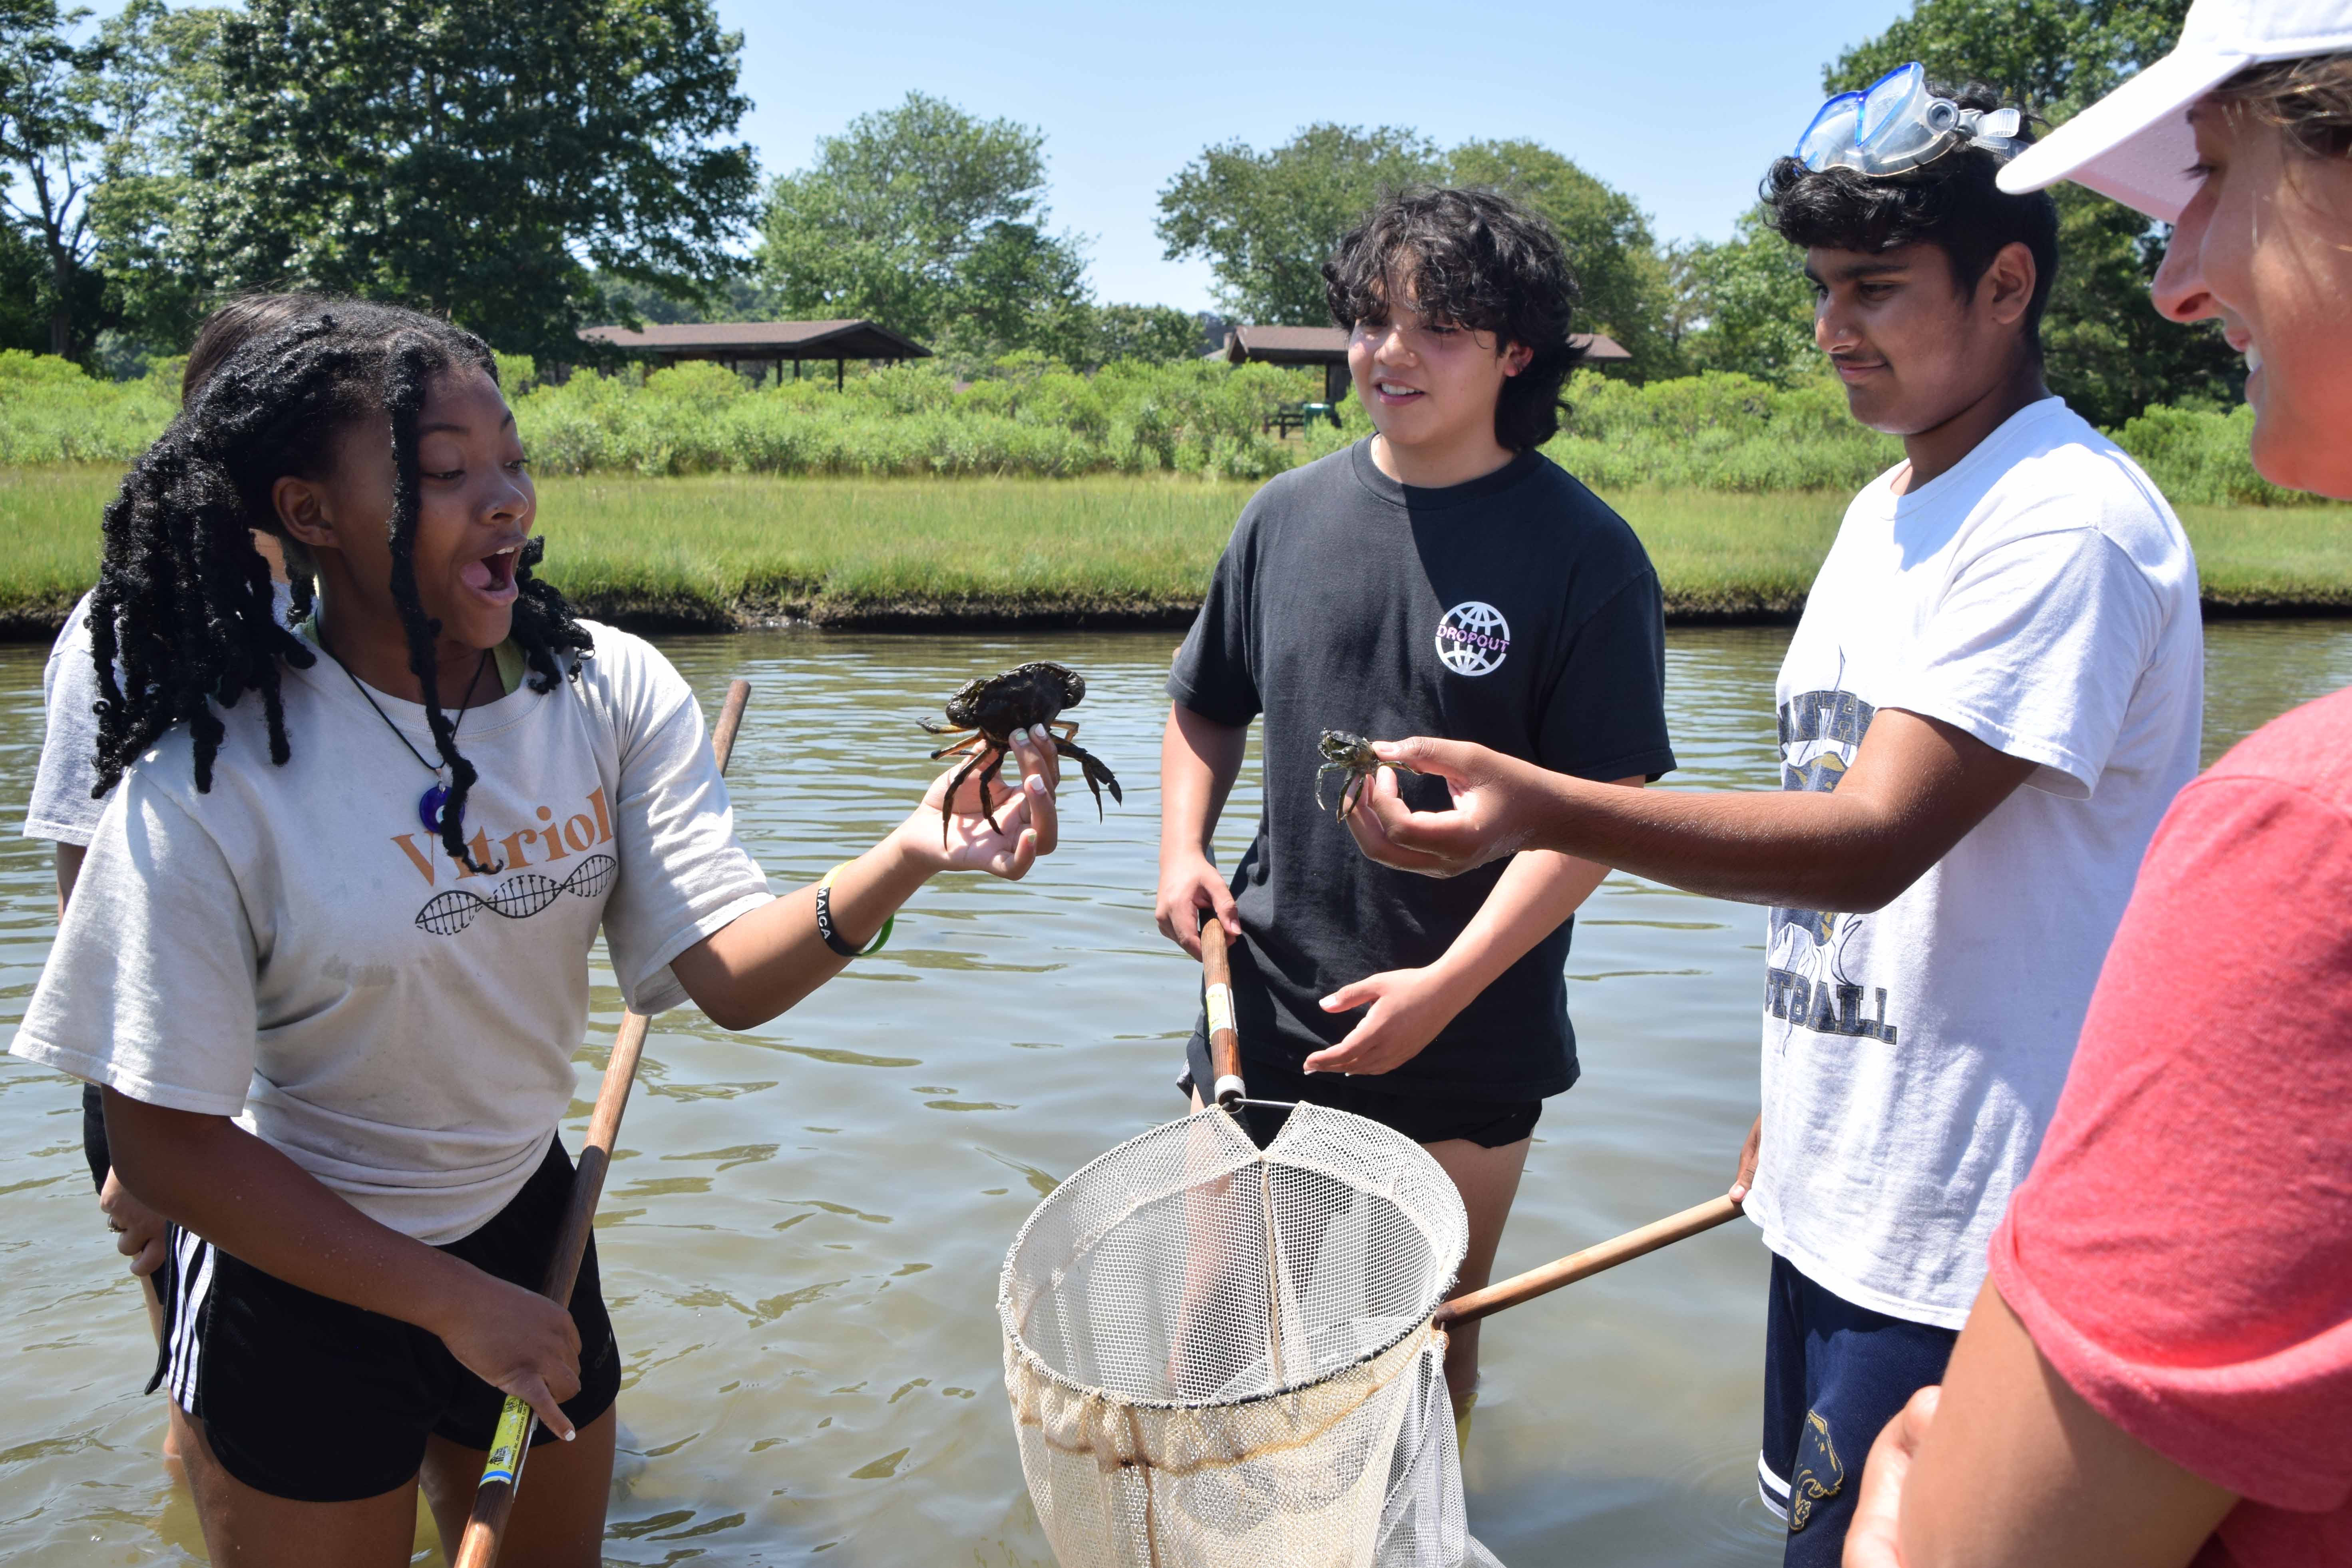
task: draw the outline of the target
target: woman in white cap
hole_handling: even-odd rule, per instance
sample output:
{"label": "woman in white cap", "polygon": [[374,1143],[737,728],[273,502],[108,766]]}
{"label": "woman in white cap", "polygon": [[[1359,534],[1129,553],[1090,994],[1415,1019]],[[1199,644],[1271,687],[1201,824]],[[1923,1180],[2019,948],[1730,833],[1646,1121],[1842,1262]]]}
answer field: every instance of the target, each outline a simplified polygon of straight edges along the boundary
{"label": "woman in white cap", "polygon": [[[2180,795],[2156,837],[2102,976],[2053,1127],[1990,1247],[1990,1275],[1938,1389],[1923,1390],[1876,1441],[1847,1544],[1846,1568],[2000,1568],[2045,1563],[2262,1568],[2352,1563],[2352,689],[2290,712],[2236,748]],[[2352,0],[2196,0],[2177,50],[2014,161],[2000,184],[2025,191],[2070,177],[2177,226],[2154,290],[2158,309],[2182,322],[2217,317],[2248,362],[2254,466],[2275,484],[2352,498]]]}

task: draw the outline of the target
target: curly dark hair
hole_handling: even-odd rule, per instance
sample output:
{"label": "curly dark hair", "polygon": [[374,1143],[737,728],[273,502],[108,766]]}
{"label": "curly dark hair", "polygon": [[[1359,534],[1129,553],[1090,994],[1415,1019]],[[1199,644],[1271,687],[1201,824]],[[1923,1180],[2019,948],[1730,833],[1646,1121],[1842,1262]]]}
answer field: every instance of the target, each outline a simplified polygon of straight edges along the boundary
{"label": "curly dark hair", "polygon": [[183,405],[193,402],[204,384],[231,353],[256,337],[287,325],[304,314],[320,310],[332,302],[330,296],[299,292],[249,292],[234,295],[212,310],[199,324],[184,365],[181,394]]}
{"label": "curly dark hair", "polygon": [[1495,416],[1496,439],[1508,450],[1538,448],[1560,428],[1561,386],[1582,355],[1570,341],[1571,315],[1580,296],[1562,243],[1546,222],[1505,195],[1481,189],[1437,188],[1388,195],[1340,241],[1323,268],[1331,316],[1343,329],[1386,317],[1389,280],[1394,276],[1408,289],[1414,310],[1433,320],[1496,335],[1499,344],[1515,343],[1532,351],[1529,363],[1503,385]]}
{"label": "curly dark hair", "polygon": [[[2036,283],[2023,322],[2024,345],[2037,364],[2043,355],[2038,330],[2059,268],[2058,222],[2055,203],[2046,191],[2020,195],[2000,192],[1995,181],[2004,160],[1985,148],[1961,147],[1903,174],[1875,178],[1842,166],[1813,172],[1790,156],[1773,163],[1759,190],[1773,228],[1793,246],[1877,253],[1913,244],[1933,245],[1948,256],[1958,291],[1972,291],[2000,251],[2011,243],[2024,243],[2036,263]],[[1989,111],[2003,107],[1997,90],[1976,81],[1955,89],[1930,82],[1929,90],[1965,108]],[[2021,128],[2017,141],[2031,142],[2031,128]]]}
{"label": "curly dark hair", "polygon": [[[388,421],[396,467],[390,521],[392,585],[438,753],[452,780],[441,823],[442,846],[455,861],[481,872],[462,841],[462,807],[477,772],[457,749],[455,725],[438,703],[435,638],[438,632],[418,598],[413,552],[418,519],[417,421],[433,378],[462,368],[497,378],[496,362],[485,342],[445,321],[401,308],[349,300],[319,300],[233,345],[129,475],[104,515],[104,557],[89,618],[99,688],[96,795],[111,790],[130,764],[177,723],[191,730],[196,789],[207,793],[225,728],[216,710],[257,690],[264,705],[272,763],[281,765],[291,756],[280,694],[280,663],[306,668],[315,661],[308,644],[277,622],[269,570],[251,540],[256,531],[276,537],[287,551],[296,617],[310,614],[314,596],[308,553],[284,532],[271,498],[276,480],[289,474],[318,478],[330,467],[340,433],[372,420]],[[537,540],[518,557],[513,633],[543,693],[579,671],[577,656],[593,651],[591,637],[557,591],[530,574],[541,552]]]}

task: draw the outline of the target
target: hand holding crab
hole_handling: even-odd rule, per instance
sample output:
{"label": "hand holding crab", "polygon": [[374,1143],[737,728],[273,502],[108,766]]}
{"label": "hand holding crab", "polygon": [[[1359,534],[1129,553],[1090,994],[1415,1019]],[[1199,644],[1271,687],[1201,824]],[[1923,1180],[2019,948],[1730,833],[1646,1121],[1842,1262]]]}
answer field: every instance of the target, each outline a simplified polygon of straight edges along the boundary
{"label": "hand holding crab", "polygon": [[[967,758],[948,784],[942,803],[950,814],[964,783],[978,773],[978,810],[992,830],[998,827],[989,790],[1019,731],[1027,731],[1045,751],[1045,764],[1050,768],[1055,755],[1076,758],[1101,815],[1101,788],[1108,786],[1114,801],[1124,801],[1120,786],[1107,764],[1075,743],[1076,721],[1055,722],[1059,713],[1083,700],[1087,686],[1081,675],[1055,663],[1035,660],[992,678],[973,679],[959,689],[945,704],[945,723],[919,719],[920,727],[933,735],[962,734],[966,737],[930,753],[933,760],[960,755]],[[942,822],[942,844],[946,844],[949,823]]]}
{"label": "hand holding crab", "polygon": [[1334,818],[1344,825],[1364,795],[1368,784],[1382,766],[1411,773],[1417,771],[1401,762],[1384,760],[1378,755],[1370,740],[1346,731],[1326,730],[1318,739],[1318,751],[1324,761],[1317,774],[1317,796],[1318,807],[1324,805],[1323,788],[1326,774],[1339,770],[1346,775]]}
{"label": "hand holding crab", "polygon": [[1039,857],[1053,853],[1058,843],[1057,771],[1051,749],[1023,731],[1012,737],[1012,753],[1018,764],[1019,777],[982,785],[969,780],[959,784],[959,767],[943,771],[931,781],[919,807],[898,830],[910,857],[933,871],[980,871],[1018,881]]}

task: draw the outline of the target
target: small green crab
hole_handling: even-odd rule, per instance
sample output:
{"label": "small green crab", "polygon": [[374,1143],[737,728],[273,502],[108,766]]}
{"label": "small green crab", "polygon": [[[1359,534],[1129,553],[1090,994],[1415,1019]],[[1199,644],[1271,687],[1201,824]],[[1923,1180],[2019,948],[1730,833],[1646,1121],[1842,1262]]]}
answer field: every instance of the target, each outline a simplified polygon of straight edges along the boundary
{"label": "small green crab", "polygon": [[1370,740],[1348,731],[1330,730],[1323,731],[1317,746],[1324,761],[1317,774],[1317,796],[1318,807],[1322,807],[1324,777],[1336,769],[1347,774],[1334,818],[1344,824],[1360,801],[1371,777],[1383,766],[1407,773],[1417,772],[1405,764],[1383,760],[1377,755]]}

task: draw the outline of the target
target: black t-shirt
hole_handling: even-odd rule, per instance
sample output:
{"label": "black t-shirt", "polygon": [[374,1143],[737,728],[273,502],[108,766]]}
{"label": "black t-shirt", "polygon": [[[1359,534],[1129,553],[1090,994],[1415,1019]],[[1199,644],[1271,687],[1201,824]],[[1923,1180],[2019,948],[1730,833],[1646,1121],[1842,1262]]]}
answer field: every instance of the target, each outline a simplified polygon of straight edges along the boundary
{"label": "black t-shirt", "polygon": [[[1644,551],[1629,526],[1579,482],[1538,453],[1522,453],[1496,473],[1444,489],[1405,487],[1380,473],[1364,442],[1269,481],[1245,508],[1168,681],[1172,700],[1218,723],[1242,726],[1263,714],[1264,815],[1232,881],[1245,937],[1233,953],[1236,1018],[1245,1057],[1289,1064],[1344,1037],[1362,1015],[1322,1013],[1319,998],[1367,974],[1434,963],[1464,930],[1500,878],[1504,862],[1443,881],[1381,867],[1362,857],[1347,829],[1317,804],[1318,738],[1328,728],[1388,740],[1419,733],[1475,742],[1582,778],[1656,777],[1674,766],[1663,709],[1664,642],[1661,590]],[[1529,1100],[1564,1091],[1577,1076],[1563,976],[1572,921],[1545,939],[1487,987],[1419,1056],[1364,1086],[1457,1100]],[[1397,774],[1405,800],[1419,809],[1444,809],[1449,796],[1443,780]]]}

